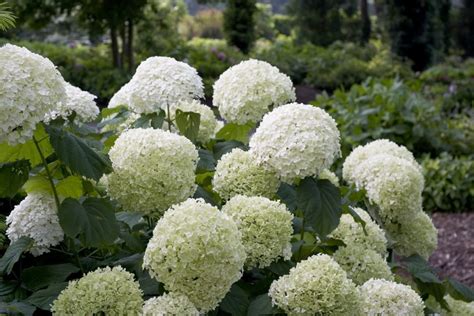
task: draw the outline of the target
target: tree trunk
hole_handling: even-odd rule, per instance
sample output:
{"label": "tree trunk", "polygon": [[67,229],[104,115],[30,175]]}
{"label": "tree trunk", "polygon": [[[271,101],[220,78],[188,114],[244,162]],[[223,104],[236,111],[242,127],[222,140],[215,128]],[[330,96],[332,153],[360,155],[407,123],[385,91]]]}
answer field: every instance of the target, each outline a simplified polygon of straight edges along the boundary
{"label": "tree trunk", "polygon": [[131,73],[134,67],[134,61],[133,42],[133,21],[134,20],[130,19],[128,21],[128,36],[127,49],[128,69],[129,73]]}
{"label": "tree trunk", "polygon": [[121,67],[119,68],[123,68],[126,64],[127,60],[126,46],[127,47],[126,27],[126,23],[125,22],[121,25],[120,29],[121,47]]}
{"label": "tree trunk", "polygon": [[117,35],[117,31],[115,25],[110,25],[110,31],[111,43],[113,62],[113,67],[118,68],[120,68],[121,64],[121,60],[119,51]]}
{"label": "tree trunk", "polygon": [[368,43],[369,39],[370,39],[371,29],[371,24],[370,17],[368,9],[368,1],[366,0],[360,0],[360,7],[362,22],[362,34],[361,41],[363,44]]}

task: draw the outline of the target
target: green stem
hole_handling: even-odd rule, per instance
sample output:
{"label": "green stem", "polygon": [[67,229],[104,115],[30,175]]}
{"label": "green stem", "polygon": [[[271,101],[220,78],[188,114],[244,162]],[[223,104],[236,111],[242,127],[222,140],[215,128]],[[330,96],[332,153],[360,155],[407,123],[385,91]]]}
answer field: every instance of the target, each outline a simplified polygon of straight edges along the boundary
{"label": "green stem", "polygon": [[170,108],[168,103],[167,106],[167,117],[168,129],[171,133],[171,128],[172,122],[170,114]]}
{"label": "green stem", "polygon": [[302,249],[304,241],[305,225],[304,227],[305,223],[305,220],[303,216],[301,231],[300,232],[300,240],[303,241],[303,242],[300,247],[298,253],[298,257],[300,257],[301,259],[302,253]]}
{"label": "green stem", "polygon": [[60,203],[57,191],[55,187],[52,175],[49,169],[48,165],[39,145],[39,143],[33,135],[33,141],[38,152],[40,156],[42,163],[44,167],[49,181],[51,186],[55,201],[57,208],[59,211]]}
{"label": "green stem", "polygon": [[82,273],[84,274],[84,270],[82,264],[81,264],[79,256],[75,246],[74,239],[72,238],[70,238],[70,241],[71,249],[75,257],[77,264],[79,267]]}

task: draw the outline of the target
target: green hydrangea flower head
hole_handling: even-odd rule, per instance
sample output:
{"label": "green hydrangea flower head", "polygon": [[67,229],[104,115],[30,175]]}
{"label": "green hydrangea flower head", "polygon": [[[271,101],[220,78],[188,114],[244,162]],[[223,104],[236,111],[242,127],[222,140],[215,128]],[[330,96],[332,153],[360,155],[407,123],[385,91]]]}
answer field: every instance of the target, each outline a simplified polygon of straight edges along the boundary
{"label": "green hydrangea flower head", "polygon": [[285,311],[288,315],[358,315],[358,293],[355,285],[347,276],[346,272],[330,257],[324,254],[318,254],[300,262],[295,267],[291,269],[289,274],[281,277],[272,283],[269,291],[269,295],[272,299],[272,303]]}
{"label": "green hydrangea flower head", "polygon": [[390,281],[377,279],[371,279],[362,285],[359,289],[363,315],[375,316],[379,315],[394,316],[405,315],[416,316],[420,316],[424,315],[424,303],[420,296],[412,289],[408,286]]}
{"label": "green hydrangea flower head", "polygon": [[277,201],[272,201],[264,197],[250,197],[238,195],[228,201],[221,210],[233,218],[242,234],[242,241],[247,255],[247,259],[245,263],[246,268],[250,269],[254,267],[263,268],[268,266],[279,258],[290,259],[292,254],[290,241],[293,232],[292,223],[293,215],[287,210],[285,205]]}
{"label": "green hydrangea flower head", "polygon": [[125,311],[127,315],[140,315],[143,303],[142,294],[138,282],[134,281],[134,276],[118,265],[117,267],[112,268],[108,267],[104,268],[100,268],[87,274],[78,280],[70,281],[68,286],[60,293],[58,297],[53,303],[51,309],[54,315],[90,315],[102,313],[106,315],[123,315]]}
{"label": "green hydrangea flower head", "polygon": [[380,254],[373,250],[364,248],[362,245],[352,245],[350,246],[340,247],[333,255],[334,260],[346,271],[349,278],[358,285],[362,285],[371,278],[383,279],[393,281],[393,275],[385,259]]}
{"label": "green hydrangea flower head", "polygon": [[190,316],[199,316],[199,312],[193,304],[185,295],[174,293],[166,293],[159,297],[154,297],[146,301],[143,308],[143,316],[173,316],[177,315]]}
{"label": "green hydrangea flower head", "polygon": [[229,153],[222,156],[217,165],[213,180],[213,189],[225,200],[229,199],[236,195],[261,196],[273,198],[279,188],[280,182],[275,172],[266,169],[256,162],[255,158],[250,153],[239,148],[235,148]]}
{"label": "green hydrangea flower head", "polygon": [[151,276],[164,284],[166,290],[186,295],[199,311],[203,313],[214,309],[227,293],[233,283],[240,279],[246,256],[240,233],[235,222],[226,214],[209,204],[205,203],[203,199],[189,199],[170,208],[158,222],[145,251],[143,267],[149,271]]}

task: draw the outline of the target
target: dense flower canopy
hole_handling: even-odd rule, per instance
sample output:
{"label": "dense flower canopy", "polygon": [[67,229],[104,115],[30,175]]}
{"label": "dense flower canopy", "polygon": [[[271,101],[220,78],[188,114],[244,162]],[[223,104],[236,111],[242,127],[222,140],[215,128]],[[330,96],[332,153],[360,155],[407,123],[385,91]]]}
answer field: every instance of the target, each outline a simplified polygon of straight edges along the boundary
{"label": "dense flower canopy", "polygon": [[22,237],[28,237],[33,239],[33,246],[29,251],[36,256],[49,252],[49,247],[58,245],[64,239],[64,233],[59,223],[59,219],[57,213],[57,208],[53,196],[42,193],[33,193],[28,195],[23,201],[14,208],[6,220],[8,227],[6,233],[9,239],[13,242]]}
{"label": "dense flower canopy", "polygon": [[250,197],[238,195],[232,198],[223,206],[222,211],[233,218],[242,234],[242,241],[247,255],[247,259],[245,264],[248,269],[255,267],[263,268],[270,265],[274,261],[281,257],[288,261],[291,257],[291,236],[293,232],[292,223],[293,215],[287,210],[285,205],[279,202],[270,200],[264,197]]}
{"label": "dense flower canopy", "polygon": [[0,143],[7,142],[12,145],[23,143],[32,137],[38,123],[44,119],[46,114],[57,108],[60,104],[66,100],[66,92],[64,86],[64,80],[52,62],[48,59],[33,53],[22,47],[6,44],[0,48]]}
{"label": "dense flower canopy", "polygon": [[139,283],[134,280],[134,276],[118,265],[117,267],[112,268],[108,267],[104,268],[100,268],[87,274],[78,280],[70,281],[68,286],[59,295],[57,299],[53,302],[51,310],[54,315],[96,315],[102,313],[106,315],[122,315],[126,311],[127,315],[140,315],[142,310],[143,301]]}
{"label": "dense flower canopy", "polygon": [[166,293],[159,297],[154,297],[146,301],[143,308],[143,316],[173,316],[177,315],[190,316],[199,316],[199,312],[189,299],[184,295],[171,292],[172,293]]}
{"label": "dense flower canopy", "polygon": [[94,100],[97,97],[87,92],[82,90],[66,82],[64,82],[66,94],[66,98],[65,102],[63,102],[51,112],[47,114],[46,120],[54,119],[60,116],[66,120],[73,112],[76,114],[75,120],[82,122],[89,122],[93,120],[97,117],[99,113],[99,109]]}
{"label": "dense flower canopy", "polygon": [[230,122],[242,124],[260,121],[264,114],[268,112],[272,107],[276,107],[286,103],[296,100],[295,90],[290,78],[286,75],[282,73],[275,67],[263,61],[250,59],[242,62],[226,70],[214,84],[213,102],[219,109],[220,113],[224,119]]}
{"label": "dense flower canopy", "polygon": [[362,285],[359,289],[362,302],[362,309],[363,315],[375,316],[380,315],[392,316],[407,315],[419,316],[424,315],[424,303],[418,294],[407,285],[399,284],[391,281],[375,279],[371,279]]}
{"label": "dense flower canopy", "polygon": [[310,176],[318,176],[320,172],[328,168],[340,154],[340,135],[335,122],[329,114],[319,108],[304,104],[292,103],[276,108],[265,116],[250,141],[250,148],[258,163],[265,164],[270,170],[275,170],[284,182],[292,182],[296,179],[300,179]]}
{"label": "dense flower canopy", "polygon": [[[175,104],[181,101],[189,101],[203,97],[204,93],[202,80],[195,69],[185,63],[181,62],[169,57],[158,57],[154,56],[147,59],[138,66],[136,72],[129,83],[123,89],[128,98],[128,104],[131,110],[137,113],[152,113],[157,112],[161,109],[166,110],[168,106]],[[120,94],[113,103],[122,102],[122,94]]]}
{"label": "dense flower canopy", "polygon": [[164,284],[165,288],[169,291],[183,294],[187,296],[200,312],[204,312],[214,309],[227,293],[233,283],[240,279],[246,256],[240,233],[234,221],[227,215],[200,199],[190,199],[169,209],[158,222],[153,232],[153,236],[149,242],[144,257],[143,267],[149,271],[151,276]]}
{"label": "dense flower canopy", "polygon": [[194,182],[198,153],[195,147],[187,138],[162,130],[148,128],[150,129],[131,129],[124,132],[119,136],[109,153],[114,171],[106,177],[105,182],[108,194],[120,203],[125,210],[135,211],[158,217],[170,206],[185,200],[194,194],[196,187]]}
{"label": "dense flower canopy", "polygon": [[270,285],[269,295],[273,303],[291,315],[313,315],[317,314],[322,315],[358,315],[358,293],[355,285],[347,276],[346,272],[330,257],[324,254],[314,255],[298,263],[295,267],[291,269],[289,274],[281,277]]}
{"label": "dense flower canopy", "polygon": [[215,173],[213,179],[213,189],[225,200],[229,199],[236,195],[240,194],[250,196],[261,196],[273,198],[279,188],[280,182],[275,172],[265,168],[255,160],[251,153],[238,148],[234,148],[230,153],[223,155],[217,164]]}

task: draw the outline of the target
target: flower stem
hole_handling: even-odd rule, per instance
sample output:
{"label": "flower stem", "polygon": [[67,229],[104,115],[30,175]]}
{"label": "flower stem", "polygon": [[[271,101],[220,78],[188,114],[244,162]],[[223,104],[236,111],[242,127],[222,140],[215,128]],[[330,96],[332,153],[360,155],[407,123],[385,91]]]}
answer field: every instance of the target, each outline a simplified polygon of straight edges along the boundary
{"label": "flower stem", "polygon": [[168,129],[171,133],[171,128],[172,122],[170,114],[170,107],[168,103],[167,106],[167,117]]}
{"label": "flower stem", "polygon": [[301,259],[302,253],[302,249],[304,242],[305,224],[305,218],[303,217],[301,230],[300,231],[300,240],[303,241],[303,242],[300,247],[298,253],[298,257],[300,257]]}

